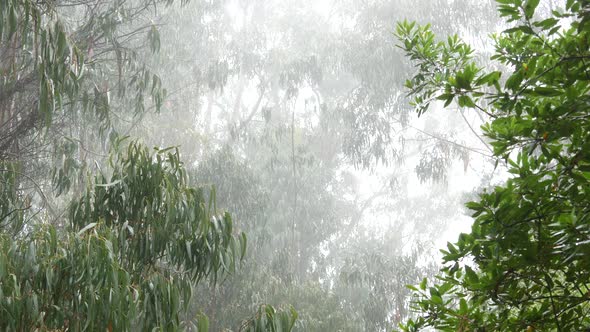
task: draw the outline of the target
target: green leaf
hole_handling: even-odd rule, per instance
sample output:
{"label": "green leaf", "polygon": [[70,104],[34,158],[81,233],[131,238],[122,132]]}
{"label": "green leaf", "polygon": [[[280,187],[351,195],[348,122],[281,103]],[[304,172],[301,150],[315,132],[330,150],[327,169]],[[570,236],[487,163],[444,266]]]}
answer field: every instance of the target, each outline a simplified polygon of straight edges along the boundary
{"label": "green leaf", "polygon": [[66,36],[63,30],[64,29],[59,28],[57,33],[58,37],[57,42],[57,52],[61,58],[64,56],[67,49],[67,43]]}
{"label": "green leaf", "polygon": [[84,227],[79,231],[78,231],[76,235],[79,236],[80,236],[87,231],[95,227],[98,224],[95,222],[91,223],[90,223]]}
{"label": "green leaf", "polygon": [[479,278],[472,268],[468,266],[466,266],[465,269],[467,281],[468,282],[473,285],[479,282]]}
{"label": "green leaf", "polygon": [[524,8],[525,14],[525,18],[529,19],[532,18],[536,9],[539,4],[540,0],[527,0],[525,5]]}
{"label": "green leaf", "polygon": [[562,91],[554,88],[548,87],[537,87],[532,90],[533,94],[546,97],[552,97],[562,95],[563,93]]}
{"label": "green leaf", "polygon": [[152,25],[148,34],[148,37],[150,44],[151,51],[154,53],[158,52],[160,49],[160,35],[158,30],[156,26]]}
{"label": "green leaf", "polygon": [[423,278],[419,285],[420,289],[424,291],[425,289],[426,291],[427,279],[428,278]]}
{"label": "green leaf", "polygon": [[508,78],[505,84],[506,88],[510,89],[514,91],[515,91],[519,89],[524,77],[522,72],[523,71],[519,70],[516,72]]}
{"label": "green leaf", "polygon": [[465,95],[461,95],[463,96],[459,96],[458,101],[458,105],[461,107],[465,107],[474,108],[476,105],[471,98]]}
{"label": "green leaf", "polygon": [[17,21],[18,23],[16,7],[15,5],[7,7],[9,8],[8,22],[9,26],[9,32],[8,34],[10,39],[17,29]]}
{"label": "green leaf", "polygon": [[107,183],[103,184],[99,183],[95,184],[96,187],[112,187],[117,185],[123,181],[122,179],[120,179]]}
{"label": "green leaf", "polygon": [[469,309],[468,308],[467,301],[463,298],[461,298],[459,302],[459,312],[460,314],[464,314],[468,313]]}
{"label": "green leaf", "polygon": [[198,314],[197,317],[197,332],[207,332],[209,329],[209,321],[207,317],[203,314]]}
{"label": "green leaf", "polygon": [[247,248],[247,238],[245,233],[241,233],[240,246],[240,256],[242,260],[245,257]]}
{"label": "green leaf", "polygon": [[443,298],[436,294],[432,294],[431,297],[432,302],[438,305],[442,305],[443,303]]}
{"label": "green leaf", "polygon": [[501,74],[502,73],[498,71],[494,71],[492,72],[487,74],[480,77],[476,80],[476,85],[482,85],[487,84],[485,85],[491,86],[495,84],[500,78]]}
{"label": "green leaf", "polygon": [[534,25],[543,29],[543,30],[547,30],[552,28],[555,27],[556,24],[559,23],[559,20],[555,18],[548,18],[539,22],[535,22]]}

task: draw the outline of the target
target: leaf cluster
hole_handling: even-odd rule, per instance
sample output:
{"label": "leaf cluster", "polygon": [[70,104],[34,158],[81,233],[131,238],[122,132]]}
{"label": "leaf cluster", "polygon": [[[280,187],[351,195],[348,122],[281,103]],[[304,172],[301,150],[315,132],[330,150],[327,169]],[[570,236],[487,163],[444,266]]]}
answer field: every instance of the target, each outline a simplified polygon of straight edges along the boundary
{"label": "leaf cluster", "polygon": [[70,229],[61,234],[51,225],[41,226],[15,242],[7,233],[0,236],[0,325],[3,329],[18,330],[67,328],[73,330],[123,330],[160,328],[166,330],[177,330],[181,328],[180,313],[188,305],[194,284],[210,276],[215,283],[218,276],[234,271],[237,262],[245,256],[246,238],[244,234],[235,234],[230,214],[216,215],[214,192],[207,201],[204,190],[187,186],[185,173],[177,150],[158,150],[152,153],[137,143],[131,143],[127,148],[113,154],[112,175],[98,174],[81,199],[72,204],[68,218]]}
{"label": "leaf cluster", "polygon": [[495,157],[506,162],[512,177],[503,185],[481,193],[479,201],[468,203],[467,207],[473,211],[474,222],[470,234],[461,234],[458,241],[443,251],[445,265],[437,283],[428,288],[426,280],[415,290],[415,309],[422,315],[402,326],[402,330],[413,331],[429,326],[444,331],[473,331],[526,330],[561,331],[584,330],[590,328],[590,208],[588,204],[590,191],[590,78],[588,71],[590,32],[590,2],[569,0],[562,11],[556,11],[546,18],[537,18],[535,11],[540,1],[499,0],[499,14],[515,26],[494,37],[496,50],[492,58],[511,70],[506,79],[501,81],[502,72],[487,71],[468,59],[466,53],[456,49],[451,38],[446,44],[433,41],[434,37],[428,28],[402,22],[397,30],[403,48],[418,65],[418,74],[407,83],[411,94],[415,96],[418,113],[423,113],[432,99],[445,100],[445,106],[456,100],[459,106],[486,113],[492,120],[481,128],[491,141]]}

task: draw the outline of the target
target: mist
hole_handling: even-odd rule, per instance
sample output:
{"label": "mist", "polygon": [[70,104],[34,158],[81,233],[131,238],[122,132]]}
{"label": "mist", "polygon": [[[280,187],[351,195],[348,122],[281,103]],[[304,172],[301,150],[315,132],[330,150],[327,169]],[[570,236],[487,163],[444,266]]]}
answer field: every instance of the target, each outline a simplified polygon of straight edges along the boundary
{"label": "mist", "polygon": [[410,291],[405,285],[418,283],[425,277],[433,277],[440,263],[439,249],[471,225],[463,206],[480,188],[489,187],[502,176],[478,127],[486,121],[472,111],[437,109],[419,118],[410,105],[403,86],[412,72],[412,64],[405,57],[394,35],[395,23],[405,19],[432,23],[438,33],[483,37],[498,25],[493,2],[445,1],[370,1],[235,1],[215,4],[205,10],[200,2],[159,12],[161,49],[154,67],[163,68],[162,83],[170,91],[160,115],[150,115],[144,128],[138,127],[131,136],[143,138],[149,146],[180,146],[185,163],[195,165],[191,178],[197,186],[215,186],[218,207],[230,212],[239,228],[251,239],[245,265],[222,285],[198,287],[195,305],[209,317],[213,331],[236,326],[262,303],[293,306],[300,315],[295,329],[305,331],[378,331],[393,328],[411,314],[409,309]]}
{"label": "mist", "polygon": [[[431,31],[441,43],[453,44],[452,35],[470,45],[469,63],[507,75],[513,67],[490,59],[497,48],[490,37],[511,27],[497,12],[503,1],[437,0],[208,0],[143,2],[134,0],[38,1],[3,0],[0,60],[0,163],[3,167],[0,230],[0,325],[7,329],[106,330],[268,331],[267,321],[284,320],[283,331],[389,331],[420,315],[412,305],[418,289],[410,287],[433,279],[454,262],[443,262],[448,242],[456,243],[461,233],[470,233],[474,218],[464,205],[510,180],[510,159],[523,158],[515,152],[504,153],[482,129],[497,118],[487,111],[501,97],[467,101],[465,89],[454,100],[448,85],[420,100],[431,84],[445,85],[443,73],[428,81],[425,70],[454,71],[468,62],[429,62],[427,46],[412,53],[417,40]],[[566,5],[556,1],[528,1],[538,10],[525,19],[544,17]],[[19,274],[23,292],[40,289],[33,299],[21,300],[5,277]],[[428,31],[404,34],[402,21],[430,26]],[[530,156],[541,156],[536,146],[528,146]]]}

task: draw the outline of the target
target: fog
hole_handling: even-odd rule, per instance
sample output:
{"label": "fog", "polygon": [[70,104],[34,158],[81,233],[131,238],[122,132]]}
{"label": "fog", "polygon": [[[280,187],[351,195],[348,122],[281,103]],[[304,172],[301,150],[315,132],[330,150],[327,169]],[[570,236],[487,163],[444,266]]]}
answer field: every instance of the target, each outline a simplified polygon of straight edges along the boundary
{"label": "fog", "polygon": [[[441,41],[455,34],[474,46],[474,60],[487,67],[493,49],[487,36],[505,29],[493,1],[451,0],[194,0],[186,2],[92,1],[48,1],[38,24],[58,22],[66,33],[68,73],[83,73],[76,88],[77,97],[68,99],[70,86],[57,80],[47,86],[50,92],[64,88],[63,99],[51,98],[51,118],[18,134],[31,104],[43,103],[37,92],[39,82],[28,84],[8,104],[1,96],[2,159],[22,162],[18,196],[29,201],[22,228],[14,234],[26,238],[39,225],[53,225],[65,235],[77,214],[70,203],[95,189],[115,187],[127,177],[116,178],[118,160],[113,151],[133,141],[152,150],[176,147],[189,187],[204,188],[203,206],[213,207],[212,216],[228,212],[233,223],[229,235],[247,237],[246,255],[231,268],[222,254],[219,278],[206,274],[194,282],[179,321],[182,329],[199,331],[194,317],[207,316],[210,331],[236,331],[264,304],[298,311],[294,331],[389,331],[414,315],[410,309],[411,291],[406,287],[434,277],[442,266],[440,249],[470,230],[472,219],[464,204],[507,179],[506,163],[497,160],[480,127],[490,120],[486,113],[434,99],[427,112],[419,116],[404,84],[416,73],[415,61],[406,56],[395,34],[397,23],[406,20],[430,25]],[[2,62],[5,82],[36,70],[35,41],[31,36],[16,54],[18,70],[13,65],[14,49],[1,44]],[[155,265],[154,272],[176,264],[171,258]],[[97,224],[118,218],[115,212],[106,214]],[[183,274],[170,272],[167,279],[182,278]],[[5,120],[15,112],[21,112],[17,120]],[[133,197],[126,188],[118,197]],[[103,180],[93,180],[96,174],[107,174]],[[157,188],[177,185],[171,180]],[[161,200],[177,196],[162,193]]]}
{"label": "fog", "polygon": [[412,73],[412,62],[405,58],[394,35],[395,23],[404,19],[430,23],[441,36],[455,33],[474,40],[483,39],[498,28],[493,2],[445,1],[230,1],[215,3],[192,2],[182,7],[174,6],[158,12],[161,49],[151,64],[161,75],[163,85],[170,91],[160,114],[149,114],[131,135],[155,146],[180,146],[184,162],[195,167],[191,174],[194,184],[217,187],[217,205],[231,213],[240,229],[247,233],[251,244],[243,267],[221,285],[198,287],[194,306],[208,315],[213,330],[234,327],[260,304],[291,305],[299,312],[298,331],[377,331],[392,328],[409,316],[410,291],[404,285],[419,283],[423,277],[432,277],[440,263],[439,249],[469,229],[470,221],[463,206],[480,189],[492,185],[500,175],[479,128],[486,119],[479,113],[457,109],[443,110],[441,102],[420,119],[410,106],[403,85]]}

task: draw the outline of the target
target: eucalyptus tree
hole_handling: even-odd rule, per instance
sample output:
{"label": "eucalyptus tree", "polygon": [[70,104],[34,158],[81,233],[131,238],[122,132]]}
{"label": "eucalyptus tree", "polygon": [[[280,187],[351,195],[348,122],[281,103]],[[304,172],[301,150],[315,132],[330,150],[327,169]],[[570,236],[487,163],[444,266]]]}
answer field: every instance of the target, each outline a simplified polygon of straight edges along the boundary
{"label": "eucalyptus tree", "polygon": [[[134,127],[132,133],[155,145],[180,145],[189,165],[196,165],[193,176],[198,184],[217,184],[221,206],[235,212],[238,226],[249,232],[251,241],[257,243],[246,263],[244,275],[229,279],[214,290],[202,285],[203,296],[197,302],[204,306],[214,328],[236,327],[249,303],[292,303],[299,312],[299,328],[308,330],[335,329],[362,329],[368,326],[383,326],[392,321],[389,312],[379,316],[379,322],[364,322],[369,319],[355,314],[363,304],[350,302],[350,295],[339,276],[356,268],[345,263],[359,259],[349,245],[368,231],[362,224],[371,208],[400,212],[399,224],[405,234],[411,234],[409,219],[429,218],[433,221],[416,224],[421,234],[440,234],[438,222],[444,216],[428,213],[418,215],[420,203],[401,199],[383,205],[391,186],[385,186],[381,199],[361,200],[351,166],[368,169],[414,167],[423,181],[444,181],[451,162],[458,159],[468,166],[482,150],[470,151],[466,139],[441,125],[434,131],[409,123],[400,78],[410,70],[393,43],[393,22],[404,17],[417,17],[410,9],[421,8],[423,20],[436,20],[441,31],[450,31],[477,21],[493,25],[488,14],[491,2],[485,2],[487,12],[466,1],[432,3],[369,1],[335,2],[327,15],[307,1],[256,1],[192,2],[188,7],[170,7],[160,12],[162,50],[152,63],[153,67],[163,68],[162,82],[171,89],[163,106],[169,113],[146,116],[141,126]],[[383,260],[393,262],[406,272],[409,253],[399,250],[403,241],[395,240],[396,245]],[[453,204],[454,199],[441,199],[445,191],[442,185],[439,194],[422,198],[440,203]],[[393,170],[383,183],[401,181],[410,176]],[[370,284],[352,286],[365,295],[375,291]],[[465,8],[474,13],[452,21],[447,20]],[[413,278],[423,270],[417,267],[407,274]],[[397,280],[381,287],[397,290]],[[383,265],[382,275],[394,275]],[[392,304],[383,295],[379,300],[386,305]],[[394,296],[406,299],[401,291]],[[315,304],[311,298],[323,299]]]}
{"label": "eucalyptus tree", "polygon": [[193,284],[207,277],[216,279],[218,274],[234,271],[236,262],[245,255],[246,239],[244,235],[234,236],[230,214],[215,215],[214,196],[208,197],[202,189],[188,187],[185,173],[177,151],[161,150],[150,153],[148,149],[133,142],[126,148],[113,154],[110,175],[100,172],[88,186],[85,194],[71,205],[67,220],[69,227],[61,233],[52,225],[40,225],[16,239],[4,232],[0,238],[0,314],[0,327],[11,330],[52,329],[61,328],[72,330],[121,330],[162,328],[168,330],[179,330],[181,326],[180,311],[188,306]]}
{"label": "eucalyptus tree", "polygon": [[[218,213],[214,192],[190,186],[178,150],[160,149],[151,152],[141,144],[133,142],[124,147],[120,134],[138,125],[137,119],[149,109],[160,110],[166,93],[159,78],[147,66],[144,43],[146,34],[151,52],[159,51],[160,43],[158,28],[146,15],[168,1],[51,1],[5,0],[0,4],[0,67],[2,74],[0,97],[0,270],[0,326],[5,330],[150,330],[209,329],[206,317],[183,319],[182,311],[188,308],[194,286],[208,278],[214,283],[225,274],[233,272],[246,251],[246,236],[234,228],[229,213]],[[288,331],[293,323],[281,325],[284,319],[295,321],[295,312],[277,312],[269,305],[265,315],[256,315],[245,324],[275,330],[277,325]],[[59,202],[46,187],[52,181],[56,197],[65,194],[73,186],[75,194],[62,199],[64,211],[52,209]],[[104,152],[110,146],[111,154]]]}
{"label": "eucalyptus tree", "polygon": [[[108,125],[111,117],[109,105],[118,96],[131,95],[138,112],[145,107],[146,94],[153,98],[156,107],[160,107],[162,96],[158,78],[151,75],[137,59],[137,51],[144,38],[137,36],[148,31],[152,48],[155,52],[158,47],[157,33],[154,26],[147,25],[139,16],[149,9],[146,4],[127,2],[108,2],[102,1],[80,2],[36,2],[11,0],[2,5],[2,47],[4,80],[2,97],[4,130],[2,148],[3,157],[7,157],[18,139],[41,127],[58,126],[65,116],[71,117],[88,113],[94,114],[104,125]],[[113,87],[111,82],[118,82]]]}
{"label": "eucalyptus tree", "polygon": [[0,99],[0,159],[15,166],[18,171],[13,175],[21,194],[27,195],[31,208],[39,208],[38,217],[47,214],[49,219],[57,220],[63,212],[63,207],[68,199],[57,200],[52,196],[66,193],[71,187],[76,188],[75,195],[80,196],[84,183],[85,169],[94,169],[91,159],[103,161],[108,153],[108,140],[117,136],[125,127],[125,117],[130,119],[150,108],[160,109],[165,92],[158,79],[141,60],[140,52],[147,37],[153,51],[157,51],[159,45],[157,29],[144,15],[150,11],[151,5],[140,1],[48,1],[6,0],[0,9],[0,21],[2,25],[0,48],[2,77]]}
{"label": "eucalyptus tree", "polygon": [[448,331],[461,330],[498,330],[557,331],[586,330],[590,327],[588,290],[590,286],[588,254],[590,250],[588,200],[590,172],[588,117],[590,104],[588,67],[590,32],[590,2],[569,0],[551,12],[537,12],[540,1],[498,0],[498,12],[511,27],[494,37],[495,53],[491,58],[507,68],[504,72],[478,66],[472,59],[472,48],[454,36],[439,42],[429,27],[406,22],[399,24],[397,32],[403,47],[417,64],[417,74],[407,83],[420,111],[425,111],[430,100],[442,100],[448,105],[454,102],[470,111],[487,113],[491,121],[482,126],[493,147],[495,157],[506,162],[512,176],[506,183],[480,194],[479,200],[466,204],[473,212],[474,222],[470,233],[462,234],[443,251],[445,267],[440,271],[439,281],[429,287],[425,279],[415,290],[415,308],[421,315],[401,327],[405,330],[414,331],[427,327]]}

